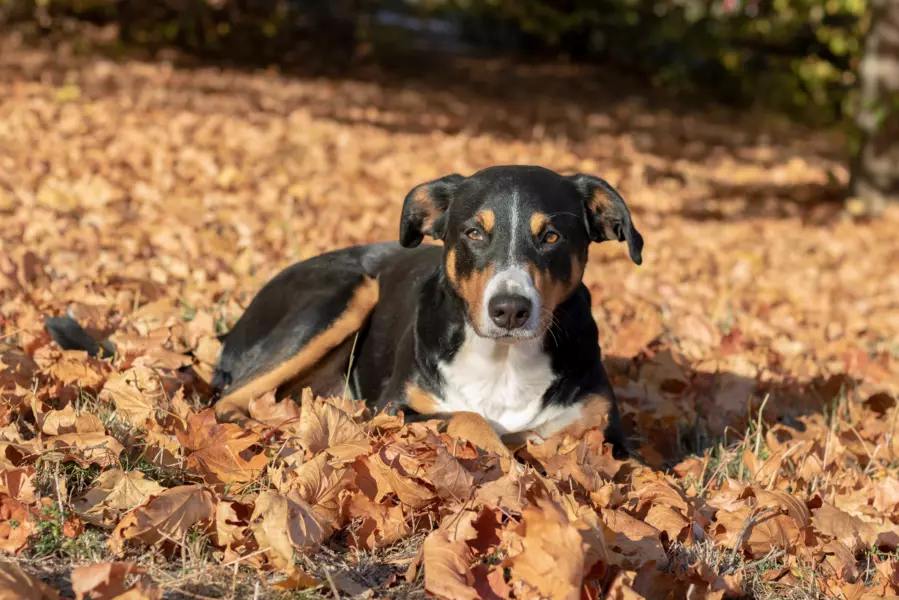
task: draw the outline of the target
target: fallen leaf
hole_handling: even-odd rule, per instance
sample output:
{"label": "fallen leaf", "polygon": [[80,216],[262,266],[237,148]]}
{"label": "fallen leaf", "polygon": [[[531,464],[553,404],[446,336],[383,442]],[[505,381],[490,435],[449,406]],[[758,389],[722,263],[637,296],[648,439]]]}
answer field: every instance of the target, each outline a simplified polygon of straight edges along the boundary
{"label": "fallen leaf", "polygon": [[126,576],[133,574],[140,574],[146,571],[132,562],[119,562],[117,563],[99,563],[78,567],[73,570],[71,576],[72,588],[76,595],[76,600],[83,600],[87,595],[93,600],[105,600],[115,598],[127,590]]}
{"label": "fallen leaf", "polygon": [[0,600],[56,600],[60,597],[57,592],[36,578],[22,571],[20,567],[14,563],[0,560]]}
{"label": "fallen leaf", "polygon": [[256,480],[268,462],[268,457],[262,452],[254,452],[249,449],[261,442],[259,436],[236,425],[229,423],[221,424],[217,423],[213,409],[206,409],[200,413],[189,416],[186,431],[176,430],[177,438],[188,451],[187,460],[188,470],[204,477],[207,484],[214,485],[218,484],[225,485],[242,484]]}
{"label": "fallen leaf", "polygon": [[290,497],[266,490],[257,497],[250,526],[260,547],[264,548],[269,547],[273,550],[279,569],[292,564],[295,551],[304,552],[311,551],[330,535],[331,529],[328,525],[307,503],[295,496]]}
{"label": "fallen leaf", "polygon": [[136,539],[147,545],[152,545],[165,541],[181,541],[193,527],[206,525],[214,519],[215,513],[216,497],[210,489],[200,485],[184,485],[162,491],[159,495],[151,497],[147,503],[126,514],[118,524],[108,542],[112,551],[117,554],[121,554],[126,541]]}
{"label": "fallen leaf", "polygon": [[426,592],[434,597],[449,600],[479,600],[480,596],[474,588],[474,576],[470,568],[472,560],[471,552],[466,543],[459,541],[450,541],[445,530],[437,529],[429,534],[425,540],[423,548],[424,579]]}

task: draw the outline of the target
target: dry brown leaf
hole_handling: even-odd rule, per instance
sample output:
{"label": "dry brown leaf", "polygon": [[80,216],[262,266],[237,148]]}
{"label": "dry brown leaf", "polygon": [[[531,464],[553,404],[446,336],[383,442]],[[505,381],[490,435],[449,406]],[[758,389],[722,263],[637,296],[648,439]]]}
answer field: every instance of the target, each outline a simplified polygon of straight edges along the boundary
{"label": "dry brown leaf", "polygon": [[83,496],[75,502],[75,507],[78,512],[87,518],[94,517],[102,517],[105,510],[113,511],[116,518],[118,513],[130,510],[144,503],[152,495],[159,495],[165,489],[155,481],[147,479],[144,473],[138,470],[126,472],[117,469],[113,469],[100,474],[91,488],[85,492]]}
{"label": "dry brown leaf", "polygon": [[277,566],[282,569],[293,564],[294,551],[307,552],[313,549],[331,534],[331,529],[327,522],[315,513],[312,507],[295,495],[287,496],[266,490],[257,497],[250,525],[260,548],[271,548]]}
{"label": "dry brown leaf", "polygon": [[137,366],[114,375],[106,383],[98,396],[101,401],[114,403],[118,415],[136,427],[143,427],[147,420],[155,414],[156,410],[164,407],[166,395],[159,375],[152,369],[142,366]]}
{"label": "dry brown leaf", "polygon": [[0,495],[0,551],[9,554],[17,554],[26,547],[29,537],[35,530],[34,519],[26,505],[7,495]]}
{"label": "dry brown leaf", "polygon": [[126,579],[127,575],[144,573],[145,569],[138,567],[134,562],[120,562],[116,563],[99,563],[78,567],[73,570],[71,576],[72,588],[76,595],[76,600],[83,600],[87,595],[93,600],[109,600],[118,597],[128,589]]}
{"label": "dry brown leaf", "polygon": [[302,395],[300,420],[296,430],[300,442],[307,451],[314,454],[327,449],[334,450],[339,447],[348,446],[352,448],[358,448],[360,453],[367,451],[369,447],[365,433],[359,425],[355,423],[351,417],[331,404],[320,400],[314,400],[308,390]]}
{"label": "dry brown leaf", "polygon": [[83,412],[76,416],[74,407],[71,403],[61,410],[52,410],[41,415],[40,420],[41,431],[45,434],[51,436],[74,433],[104,433],[105,429],[99,418],[92,414]]}
{"label": "dry brown leaf", "polygon": [[811,522],[815,530],[822,534],[840,542],[853,553],[858,552],[873,545],[877,538],[877,532],[867,523],[836,508],[832,505],[825,502],[821,507],[814,510]]}
{"label": "dry brown leaf", "polygon": [[465,542],[449,540],[446,530],[438,529],[429,534],[423,545],[423,555],[425,591],[434,597],[449,600],[479,600],[480,596],[474,588],[474,576],[470,567],[472,560],[471,552]]}
{"label": "dry brown leaf", "polygon": [[86,466],[92,463],[104,467],[119,463],[119,457],[124,449],[120,442],[102,432],[91,432],[89,433],[71,433],[57,436],[47,439],[44,445],[49,449],[53,449],[61,451],[67,456],[81,463]]}
{"label": "dry brown leaf", "polygon": [[639,520],[620,510],[604,510],[601,515],[610,535],[606,540],[610,553],[609,558],[612,563],[631,569],[639,568],[651,562],[655,563],[657,567],[662,568],[668,564],[668,559],[660,539],[660,531],[650,525]]}
{"label": "dry brown leaf", "polygon": [[180,542],[189,531],[196,526],[205,527],[211,522],[215,515],[216,497],[210,489],[200,485],[184,485],[162,491],[158,496],[152,497],[146,504],[125,515],[116,527],[109,540],[110,549],[117,554],[121,554],[126,541],[136,539],[147,545],[152,545],[165,541]]}
{"label": "dry brown leaf", "polygon": [[269,459],[263,452],[249,450],[260,442],[259,436],[236,425],[229,423],[221,424],[217,423],[213,409],[207,409],[188,418],[186,431],[176,430],[177,438],[189,452],[187,459],[187,469],[203,477],[209,485],[221,484],[230,485],[251,482],[260,476]]}
{"label": "dry brown leaf", "polygon": [[473,476],[467,471],[460,464],[442,445],[438,445],[436,458],[434,464],[427,469],[427,476],[433,482],[439,496],[443,499],[461,501],[469,499],[475,489]]}
{"label": "dry brown leaf", "polygon": [[587,572],[585,564],[585,544],[578,529],[569,521],[565,513],[558,505],[546,499],[539,499],[524,509],[521,523],[517,529],[523,549],[521,553],[512,557],[508,562],[512,570],[512,581],[518,598],[550,598],[554,600],[576,600],[580,598],[584,578]]}
{"label": "dry brown leaf", "polygon": [[0,560],[0,600],[56,600],[60,597],[58,593],[35,577],[26,573],[15,563]]}

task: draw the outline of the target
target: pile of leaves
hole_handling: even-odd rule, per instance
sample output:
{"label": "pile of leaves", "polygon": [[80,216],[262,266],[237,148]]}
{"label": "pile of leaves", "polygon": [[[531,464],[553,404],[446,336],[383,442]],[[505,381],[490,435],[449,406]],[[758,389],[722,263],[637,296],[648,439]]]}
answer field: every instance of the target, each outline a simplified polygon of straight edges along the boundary
{"label": "pile of leaves", "polygon": [[[887,598],[899,595],[899,442],[896,438],[899,317],[895,221],[860,224],[835,221],[811,207],[845,171],[828,157],[830,137],[777,130],[754,139],[733,123],[651,112],[632,102],[598,108],[572,100],[548,118],[540,100],[467,98],[413,87],[401,94],[373,82],[308,80],[134,61],[118,63],[22,47],[5,38],[0,44],[0,548],[0,598],[329,597],[553,598]],[[400,201],[411,186],[437,175],[513,161],[602,174],[623,192],[647,241],[643,267],[634,268],[619,245],[594,248],[587,274],[608,367],[635,455],[614,460],[600,430],[518,447],[515,462],[440,432],[437,422],[406,424],[401,415],[372,414],[360,401],[303,394],[293,402],[266,394],[252,401],[250,427],[215,422],[208,388],[220,341],[262,284],[290,262],[342,245],[394,238]],[[96,339],[111,339],[112,357],[60,350],[46,331],[44,318],[65,313],[75,316]]]}

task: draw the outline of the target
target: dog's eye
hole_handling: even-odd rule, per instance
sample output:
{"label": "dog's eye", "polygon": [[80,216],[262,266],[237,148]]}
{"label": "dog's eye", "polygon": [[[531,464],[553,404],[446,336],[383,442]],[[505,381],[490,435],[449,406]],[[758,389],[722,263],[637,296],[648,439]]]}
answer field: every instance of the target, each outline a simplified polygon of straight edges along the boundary
{"label": "dog's eye", "polygon": [[475,228],[473,228],[466,231],[465,235],[470,239],[476,241],[481,241],[485,240],[483,232]]}
{"label": "dog's eye", "polygon": [[541,239],[541,243],[546,245],[550,245],[554,244],[559,241],[560,238],[559,234],[553,231],[547,231]]}

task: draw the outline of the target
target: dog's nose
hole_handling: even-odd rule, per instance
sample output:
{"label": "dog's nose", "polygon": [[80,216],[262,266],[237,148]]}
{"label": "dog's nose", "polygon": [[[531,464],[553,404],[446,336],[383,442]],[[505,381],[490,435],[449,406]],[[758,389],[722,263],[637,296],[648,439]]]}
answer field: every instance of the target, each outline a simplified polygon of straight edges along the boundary
{"label": "dog's nose", "polygon": [[496,325],[504,329],[510,330],[520,328],[528,321],[531,313],[531,303],[529,299],[521,295],[509,294],[500,294],[493,297],[488,304],[488,312],[491,319]]}

